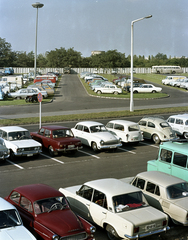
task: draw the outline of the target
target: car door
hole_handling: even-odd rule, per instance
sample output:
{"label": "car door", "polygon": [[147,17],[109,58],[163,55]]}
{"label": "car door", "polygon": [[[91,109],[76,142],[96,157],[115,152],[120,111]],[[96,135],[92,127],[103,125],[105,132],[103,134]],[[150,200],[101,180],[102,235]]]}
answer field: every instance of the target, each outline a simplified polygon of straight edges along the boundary
{"label": "car door", "polygon": [[107,209],[107,202],[106,195],[104,193],[94,189],[92,200],[89,207],[90,214],[93,222],[94,222],[98,225],[102,227],[103,227],[103,220],[106,219],[108,210]]}
{"label": "car door", "polygon": [[143,137],[146,138],[147,136],[147,121],[143,120],[140,120],[139,123],[140,128],[143,133]]}
{"label": "car door", "polygon": [[[80,139],[82,143],[82,144],[86,144],[86,142],[85,137],[86,137],[84,133],[84,126],[80,124],[78,124],[75,126],[76,127],[72,129],[73,133],[75,137]],[[85,130],[86,132],[86,129]]]}

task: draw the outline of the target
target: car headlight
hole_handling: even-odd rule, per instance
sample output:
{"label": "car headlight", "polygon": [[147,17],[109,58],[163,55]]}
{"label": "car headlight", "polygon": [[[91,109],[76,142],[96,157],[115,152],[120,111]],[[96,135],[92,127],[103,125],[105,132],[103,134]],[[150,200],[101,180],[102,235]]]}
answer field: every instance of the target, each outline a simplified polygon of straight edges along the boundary
{"label": "car headlight", "polygon": [[54,240],[59,240],[59,236],[57,235],[53,235],[52,238]]}
{"label": "car headlight", "polygon": [[93,233],[95,233],[96,229],[94,226],[91,226],[90,228],[90,232]]}
{"label": "car headlight", "polygon": [[21,148],[17,149],[17,152],[23,152],[24,150],[24,148]]}
{"label": "car headlight", "polygon": [[104,141],[102,139],[100,142],[100,145],[104,145]]}

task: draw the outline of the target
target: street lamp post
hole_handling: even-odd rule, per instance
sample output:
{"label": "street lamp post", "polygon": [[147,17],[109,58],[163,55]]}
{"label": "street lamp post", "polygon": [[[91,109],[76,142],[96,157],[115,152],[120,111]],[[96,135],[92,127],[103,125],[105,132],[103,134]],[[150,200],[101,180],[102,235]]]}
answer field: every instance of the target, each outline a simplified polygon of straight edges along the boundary
{"label": "street lamp post", "polygon": [[149,16],[138,19],[135,20],[131,22],[131,87],[130,91],[131,89],[130,94],[130,111],[133,112],[134,110],[133,94],[133,24],[138,21],[140,21],[144,19],[151,18],[152,16],[153,15],[149,15]]}
{"label": "street lamp post", "polygon": [[36,76],[36,66],[37,52],[37,35],[38,21],[38,8],[42,8],[44,5],[44,4],[37,2],[31,5],[35,8],[37,8],[36,21],[36,31],[35,46],[35,53],[34,68],[34,79]]}

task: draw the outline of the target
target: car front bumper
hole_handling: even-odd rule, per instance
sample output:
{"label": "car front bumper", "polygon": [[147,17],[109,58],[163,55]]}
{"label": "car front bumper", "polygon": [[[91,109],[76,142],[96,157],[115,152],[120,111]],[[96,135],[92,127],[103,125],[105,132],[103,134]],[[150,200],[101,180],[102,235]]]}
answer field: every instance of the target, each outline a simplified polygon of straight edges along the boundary
{"label": "car front bumper", "polygon": [[114,149],[122,146],[122,143],[118,143],[120,144],[106,145],[100,145],[99,144],[98,149]]}
{"label": "car front bumper", "polygon": [[63,148],[57,149],[54,151],[62,152],[66,152],[75,151],[83,148],[83,146],[78,146],[80,147],[75,147]]}
{"label": "car front bumper", "polygon": [[33,151],[29,151],[17,152],[13,154],[18,157],[21,156],[25,156],[29,157],[35,155],[36,155],[42,152],[42,150],[37,150]]}

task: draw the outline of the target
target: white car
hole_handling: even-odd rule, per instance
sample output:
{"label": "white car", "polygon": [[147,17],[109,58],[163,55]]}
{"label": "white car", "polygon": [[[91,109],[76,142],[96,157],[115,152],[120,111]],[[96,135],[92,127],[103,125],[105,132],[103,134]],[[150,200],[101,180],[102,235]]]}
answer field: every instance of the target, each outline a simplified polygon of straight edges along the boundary
{"label": "white car", "polygon": [[27,240],[36,240],[36,238],[24,227],[20,216],[19,213],[15,207],[11,204],[2,198],[0,198],[0,239],[3,240],[22,240],[20,239]]}
{"label": "white car", "polygon": [[141,190],[129,184],[117,179],[111,178],[101,179],[88,182],[84,184],[66,188],[60,188],[59,191],[63,193],[69,201],[71,207],[74,211],[88,220],[98,225],[106,230],[109,239],[136,239],[163,232],[169,229],[168,224],[168,216],[160,211],[148,205],[147,201],[144,196]]}
{"label": "white car", "polygon": [[15,92],[12,92],[8,93],[8,97],[18,99],[24,99],[28,96],[36,95],[38,93],[34,90],[32,89],[28,89],[25,88],[21,89]]}
{"label": "white car", "polygon": [[84,121],[76,124],[74,128],[71,129],[75,137],[80,139],[82,143],[88,146],[93,147],[91,148],[95,151],[106,149],[115,149],[122,146],[121,139],[113,134],[107,130],[103,124],[98,122],[92,121]]}
{"label": "white car", "polygon": [[162,88],[161,87],[157,87],[152,84],[143,84],[138,87],[133,87],[133,93],[152,93],[161,92],[162,90]]}
{"label": "white car", "polygon": [[6,126],[4,127],[0,127],[0,140],[2,139],[4,142],[6,147],[9,149],[10,153],[10,157],[13,161],[15,157],[27,156],[30,157],[30,156],[37,155],[41,152],[42,152],[42,145],[38,142],[32,139],[28,130],[24,128],[17,126]]}
{"label": "white car", "polygon": [[117,87],[116,85],[112,84],[106,84],[100,87],[95,87],[94,92],[98,93],[97,94],[105,93],[109,93],[116,94],[114,95],[120,94],[122,93],[122,89]]}
{"label": "white car", "polygon": [[27,88],[29,89],[33,89],[36,93],[38,96],[38,93],[41,93],[44,98],[47,98],[48,96],[47,91],[46,91],[41,87],[39,87],[35,86],[37,87]]}
{"label": "white car", "polygon": [[188,226],[188,182],[174,176],[169,175],[169,174],[157,171],[149,171],[147,172],[143,172],[138,174],[131,182],[131,184],[139,188],[144,194],[149,204],[154,207],[162,211],[168,215],[175,224],[181,225]]}
{"label": "white car", "polygon": [[125,143],[129,143],[133,142],[134,143],[138,143],[141,141],[143,141],[143,132],[141,131],[139,126],[138,123],[132,122],[133,121],[119,120],[111,120],[113,121],[109,121],[106,125],[106,128],[110,131],[111,131],[117,135],[118,137],[122,139],[121,141]]}
{"label": "white car", "polygon": [[184,136],[184,138],[188,139],[188,114],[179,114],[177,115],[171,115],[167,120],[167,121],[172,128],[177,134],[178,135]]}

